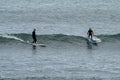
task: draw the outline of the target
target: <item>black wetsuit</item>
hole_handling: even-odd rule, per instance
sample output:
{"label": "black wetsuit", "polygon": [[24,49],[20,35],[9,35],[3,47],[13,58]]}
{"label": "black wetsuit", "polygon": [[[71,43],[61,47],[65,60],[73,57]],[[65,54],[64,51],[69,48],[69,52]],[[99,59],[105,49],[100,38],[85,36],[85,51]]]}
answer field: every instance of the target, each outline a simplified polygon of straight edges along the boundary
{"label": "black wetsuit", "polygon": [[93,33],[92,29],[91,31],[90,29],[88,32],[88,37],[91,37],[92,40]]}
{"label": "black wetsuit", "polygon": [[37,42],[36,35],[35,31],[32,32],[33,43],[36,43]]}

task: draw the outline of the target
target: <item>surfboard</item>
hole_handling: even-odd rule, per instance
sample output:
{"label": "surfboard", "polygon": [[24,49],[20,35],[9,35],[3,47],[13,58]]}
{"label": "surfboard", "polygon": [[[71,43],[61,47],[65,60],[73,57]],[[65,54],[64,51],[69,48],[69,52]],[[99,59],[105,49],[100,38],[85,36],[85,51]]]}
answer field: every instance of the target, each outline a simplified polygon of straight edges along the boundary
{"label": "surfboard", "polygon": [[93,44],[97,43],[102,42],[101,39],[100,39],[95,36],[94,35],[92,39],[90,38],[88,38],[88,41],[91,43],[95,43]]}
{"label": "surfboard", "polygon": [[44,44],[32,43],[33,46],[37,46],[46,47],[46,45]]}
{"label": "surfboard", "polygon": [[88,38],[88,41],[91,43],[97,43],[97,41],[90,38]]}
{"label": "surfboard", "polygon": [[46,45],[44,44],[38,43],[34,43],[27,41],[28,44],[35,46],[46,47]]}

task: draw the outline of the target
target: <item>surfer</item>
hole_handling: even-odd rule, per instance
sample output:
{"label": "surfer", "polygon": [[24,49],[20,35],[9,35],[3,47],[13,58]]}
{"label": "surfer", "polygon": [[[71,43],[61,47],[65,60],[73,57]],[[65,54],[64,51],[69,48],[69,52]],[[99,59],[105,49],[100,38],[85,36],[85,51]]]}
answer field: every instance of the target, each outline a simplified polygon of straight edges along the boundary
{"label": "surfer", "polygon": [[88,38],[92,38],[91,39],[93,38],[93,34],[94,34],[92,29],[90,27],[87,33],[88,34]]}
{"label": "surfer", "polygon": [[36,35],[36,29],[33,29],[32,35],[33,41],[33,43],[36,43],[37,42]]}

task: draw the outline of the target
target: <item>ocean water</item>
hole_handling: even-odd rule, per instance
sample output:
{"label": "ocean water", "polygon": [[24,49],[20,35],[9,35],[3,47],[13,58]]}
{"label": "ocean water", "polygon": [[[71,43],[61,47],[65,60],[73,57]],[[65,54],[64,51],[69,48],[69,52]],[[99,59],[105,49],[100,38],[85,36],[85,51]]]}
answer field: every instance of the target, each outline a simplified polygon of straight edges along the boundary
{"label": "ocean water", "polygon": [[[120,10],[119,12],[120,7],[119,0],[10,0],[4,1],[6,0],[0,0],[0,80],[120,80],[120,25]],[[86,34],[90,26],[93,29],[95,36],[103,42],[101,42],[96,44],[92,44],[87,41]],[[37,31],[36,31],[38,43],[42,43],[46,45],[46,47],[37,46],[35,47],[27,42],[32,42],[31,32],[35,27]]]}

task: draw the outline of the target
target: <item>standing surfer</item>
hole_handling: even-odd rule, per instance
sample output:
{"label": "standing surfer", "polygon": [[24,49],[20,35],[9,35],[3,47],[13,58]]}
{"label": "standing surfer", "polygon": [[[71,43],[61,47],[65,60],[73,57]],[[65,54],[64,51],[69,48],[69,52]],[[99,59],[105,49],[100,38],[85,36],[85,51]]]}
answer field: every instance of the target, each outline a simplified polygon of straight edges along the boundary
{"label": "standing surfer", "polygon": [[94,34],[92,29],[90,27],[87,33],[88,34],[88,38],[94,39],[93,38],[93,34]]}
{"label": "standing surfer", "polygon": [[36,43],[37,42],[36,35],[36,29],[33,29],[32,35],[33,41],[33,43]]}

